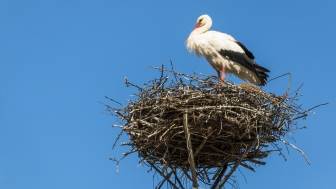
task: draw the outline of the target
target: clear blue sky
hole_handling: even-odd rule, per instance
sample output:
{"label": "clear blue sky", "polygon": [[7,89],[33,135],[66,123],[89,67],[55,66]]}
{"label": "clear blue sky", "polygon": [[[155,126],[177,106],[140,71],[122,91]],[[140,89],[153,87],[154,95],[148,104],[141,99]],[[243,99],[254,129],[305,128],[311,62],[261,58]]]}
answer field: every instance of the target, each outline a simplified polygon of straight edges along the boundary
{"label": "clear blue sky", "polygon": [[[271,78],[290,71],[293,75],[292,89],[304,83],[301,102],[307,107],[326,101],[332,104],[317,110],[307,121],[301,122],[309,128],[295,134],[296,144],[304,149],[312,161],[312,166],[307,166],[299,154],[291,150],[287,162],[276,155],[268,159],[268,164],[257,169],[257,174],[245,172],[246,180],[241,179],[240,185],[242,189],[247,188],[267,189],[300,188],[310,189],[335,187],[335,142],[336,90],[335,86],[336,2],[332,0],[293,0],[271,1],[215,0],[211,1],[191,0],[151,1],[81,0],[0,0],[0,189],[57,189],[62,188],[101,189],[110,188],[117,189],[152,188],[152,175],[146,173],[146,168],[139,166],[135,156],[121,163],[119,173],[115,172],[116,167],[108,158],[112,155],[111,146],[117,132],[110,127],[115,120],[105,112],[103,104],[105,95],[126,103],[133,91],[123,88],[123,76],[141,84],[155,75],[149,67],[162,64],[168,64],[170,59],[174,61],[176,68],[182,71],[215,74],[205,61],[187,53],[184,46],[185,40],[192,28],[196,19],[200,14],[207,13],[213,17],[215,29],[228,32],[244,43],[256,56],[259,63],[271,70]],[[281,79],[270,84],[265,89],[280,94],[287,88],[287,79]]]}

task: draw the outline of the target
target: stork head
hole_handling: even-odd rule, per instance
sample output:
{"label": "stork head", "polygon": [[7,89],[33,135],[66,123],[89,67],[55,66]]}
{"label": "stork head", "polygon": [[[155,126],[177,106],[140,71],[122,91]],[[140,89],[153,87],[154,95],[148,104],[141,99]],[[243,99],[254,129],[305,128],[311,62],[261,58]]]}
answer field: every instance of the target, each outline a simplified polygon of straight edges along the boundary
{"label": "stork head", "polygon": [[206,15],[202,15],[200,16],[199,16],[196,22],[195,26],[195,30],[198,29],[196,30],[201,30],[203,32],[207,31],[211,28],[212,24],[212,20],[210,16]]}

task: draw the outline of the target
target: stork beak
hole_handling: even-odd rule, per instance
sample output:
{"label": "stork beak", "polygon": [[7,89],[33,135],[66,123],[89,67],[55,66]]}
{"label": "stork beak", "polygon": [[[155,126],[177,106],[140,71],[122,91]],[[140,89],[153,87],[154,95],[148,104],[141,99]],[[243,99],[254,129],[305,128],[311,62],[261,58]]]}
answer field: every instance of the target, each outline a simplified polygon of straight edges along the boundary
{"label": "stork beak", "polygon": [[194,29],[201,27],[201,22],[197,22],[194,27]]}

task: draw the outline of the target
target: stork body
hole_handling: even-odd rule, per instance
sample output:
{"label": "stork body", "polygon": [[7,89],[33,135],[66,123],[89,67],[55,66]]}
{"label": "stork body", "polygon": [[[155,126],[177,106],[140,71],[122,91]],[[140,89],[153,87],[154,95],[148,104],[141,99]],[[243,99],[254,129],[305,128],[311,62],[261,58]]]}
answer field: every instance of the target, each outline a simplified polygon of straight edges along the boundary
{"label": "stork body", "polygon": [[209,31],[212,25],[212,19],[207,15],[203,15],[198,18],[194,31],[192,31],[187,40],[187,47],[189,51],[194,52],[198,55],[205,57],[212,67],[216,70],[221,81],[224,81],[225,77],[227,73],[235,74],[237,76],[242,79],[250,82],[257,85],[265,85],[267,81],[268,75],[269,70],[257,64],[254,59],[254,56],[243,44],[236,40],[230,35],[225,33],[214,31]]}

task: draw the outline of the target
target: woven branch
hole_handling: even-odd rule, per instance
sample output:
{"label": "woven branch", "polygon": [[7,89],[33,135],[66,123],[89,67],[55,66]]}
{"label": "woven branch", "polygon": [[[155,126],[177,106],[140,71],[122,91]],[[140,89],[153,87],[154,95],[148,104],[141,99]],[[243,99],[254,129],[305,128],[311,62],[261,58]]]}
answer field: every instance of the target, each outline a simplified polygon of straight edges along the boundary
{"label": "woven branch", "polygon": [[[281,152],[279,145],[284,139],[287,133],[294,129],[298,120],[306,118],[309,113],[296,104],[298,96],[289,97],[288,95],[278,96],[266,92],[254,86],[248,85],[236,85],[229,83],[219,84],[216,77],[206,77],[198,75],[190,75],[179,73],[173,70],[167,70],[163,67],[159,68],[161,76],[147,83],[142,87],[126,81],[127,86],[135,87],[138,91],[136,98],[130,101],[126,107],[118,109],[108,106],[109,110],[117,117],[122,120],[124,124],[121,128],[129,136],[129,140],[125,145],[130,146],[130,153],[137,152],[141,160],[164,178],[157,186],[157,188],[163,187],[165,182],[169,188],[189,188],[191,182],[195,189],[199,182],[210,188],[222,188],[232,175],[235,170],[240,166],[254,171],[255,165],[265,165],[264,159],[275,151]],[[292,146],[284,142],[283,145]]]}

